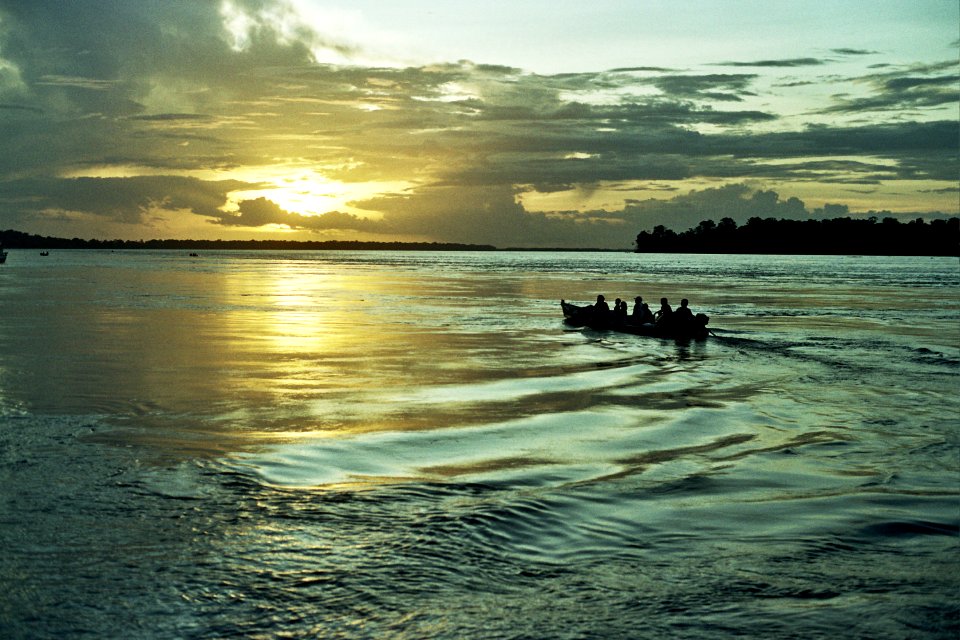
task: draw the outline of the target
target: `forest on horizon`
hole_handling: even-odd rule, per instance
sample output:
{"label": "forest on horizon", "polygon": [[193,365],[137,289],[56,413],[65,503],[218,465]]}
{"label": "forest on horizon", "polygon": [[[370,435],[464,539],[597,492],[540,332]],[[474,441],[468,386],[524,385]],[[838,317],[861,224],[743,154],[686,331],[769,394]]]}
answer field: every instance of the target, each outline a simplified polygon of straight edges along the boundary
{"label": "forest on horizon", "polygon": [[810,220],[779,219],[754,217],[740,227],[730,218],[724,218],[718,223],[705,219],[698,226],[678,233],[659,225],[650,232],[644,231],[636,236],[636,253],[716,253],[840,255],[894,255],[949,256],[960,255],[960,218],[938,219],[927,222],[920,218],[904,223],[895,218],[886,217],[879,221],[874,217],[862,219],[842,218]]}
{"label": "forest on horizon", "polygon": [[281,240],[193,240],[189,239],[109,240],[52,237],[30,234],[14,230],[0,231],[0,247],[24,249],[73,249],[148,250],[316,250],[440,250],[486,251],[495,250],[494,246],[456,243],[421,242],[389,242],[345,240],[311,241]]}
{"label": "forest on horizon", "polygon": [[[661,225],[636,235],[634,251],[640,253],[706,253],[866,255],[890,255],[951,256],[960,255],[960,218],[938,219],[927,222],[920,218],[904,223],[889,216],[879,221],[874,217],[862,219],[842,218],[815,220],[780,219],[755,217],[739,227],[732,218],[701,221],[697,226],[678,233]],[[444,242],[389,242],[346,240],[311,241],[281,240],[193,240],[186,239],[108,240],[49,237],[7,229],[0,232],[0,248],[31,249],[188,250],[335,250],[492,251],[501,249],[490,245]],[[598,250],[562,248],[539,249],[512,247],[502,250]]]}

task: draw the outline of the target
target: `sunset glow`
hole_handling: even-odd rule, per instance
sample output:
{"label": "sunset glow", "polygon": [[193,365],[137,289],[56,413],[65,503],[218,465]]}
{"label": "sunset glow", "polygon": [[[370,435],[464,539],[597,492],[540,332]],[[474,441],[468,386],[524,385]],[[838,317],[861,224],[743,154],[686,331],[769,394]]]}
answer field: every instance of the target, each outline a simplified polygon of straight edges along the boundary
{"label": "sunset glow", "polygon": [[[317,0],[211,0],[186,4],[125,4],[119,12],[97,2],[71,4],[56,12],[28,11],[21,2],[0,2],[0,225],[30,232],[65,236],[344,239],[420,239],[518,246],[586,246],[628,248],[636,232],[661,224],[680,230],[725,215],[741,223],[753,216],[817,217],[844,210],[848,215],[931,219],[958,215],[958,24],[960,9],[951,2],[762,3],[751,0],[638,3],[610,0],[579,8],[543,2],[442,3]],[[770,192],[763,202],[800,204],[758,209],[755,194]]]}

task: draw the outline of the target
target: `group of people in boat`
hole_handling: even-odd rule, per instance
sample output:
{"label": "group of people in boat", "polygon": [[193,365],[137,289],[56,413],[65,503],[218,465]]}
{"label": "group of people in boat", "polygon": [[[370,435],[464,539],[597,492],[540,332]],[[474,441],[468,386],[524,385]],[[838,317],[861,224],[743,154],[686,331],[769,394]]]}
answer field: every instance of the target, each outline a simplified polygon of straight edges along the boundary
{"label": "group of people in boat", "polygon": [[641,296],[635,297],[632,310],[628,315],[628,305],[626,301],[616,298],[612,311],[603,295],[598,295],[596,303],[592,307],[593,313],[601,318],[611,322],[620,324],[641,325],[651,324],[661,329],[675,331],[684,331],[702,327],[707,323],[700,318],[707,319],[704,314],[694,315],[690,308],[688,299],[682,299],[678,308],[674,311],[666,297],[660,299],[660,307],[656,312],[652,312]]}

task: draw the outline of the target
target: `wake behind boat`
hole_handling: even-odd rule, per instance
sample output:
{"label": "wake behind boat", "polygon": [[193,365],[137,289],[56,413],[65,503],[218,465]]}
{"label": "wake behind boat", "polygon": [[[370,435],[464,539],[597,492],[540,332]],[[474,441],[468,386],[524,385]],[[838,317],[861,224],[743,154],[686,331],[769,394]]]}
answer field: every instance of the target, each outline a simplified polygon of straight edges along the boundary
{"label": "wake behind boat", "polygon": [[580,306],[561,300],[565,324],[576,327],[586,327],[599,330],[608,330],[639,335],[678,340],[702,340],[707,338],[710,333],[706,326],[709,321],[709,317],[702,313],[695,316],[693,322],[684,326],[649,323],[632,323],[630,317],[619,317],[610,311],[599,311],[592,305]]}

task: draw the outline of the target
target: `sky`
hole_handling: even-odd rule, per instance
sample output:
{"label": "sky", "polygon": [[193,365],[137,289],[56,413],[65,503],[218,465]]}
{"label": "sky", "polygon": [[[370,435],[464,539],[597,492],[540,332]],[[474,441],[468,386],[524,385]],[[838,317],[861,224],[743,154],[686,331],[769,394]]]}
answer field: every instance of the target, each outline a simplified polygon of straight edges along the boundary
{"label": "sky", "polygon": [[960,215],[960,4],[954,0],[511,0],[0,0],[0,228],[65,237],[135,240],[157,238],[426,241],[492,244],[499,247],[631,247],[637,233],[660,225],[683,231],[706,219],[884,217],[908,220]]}

